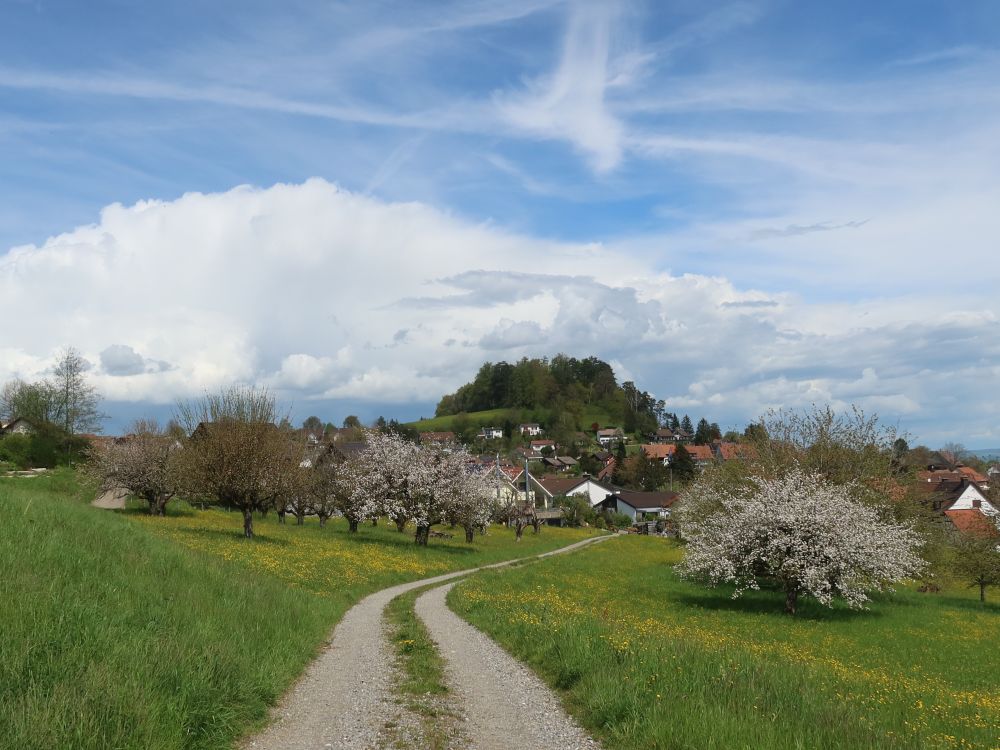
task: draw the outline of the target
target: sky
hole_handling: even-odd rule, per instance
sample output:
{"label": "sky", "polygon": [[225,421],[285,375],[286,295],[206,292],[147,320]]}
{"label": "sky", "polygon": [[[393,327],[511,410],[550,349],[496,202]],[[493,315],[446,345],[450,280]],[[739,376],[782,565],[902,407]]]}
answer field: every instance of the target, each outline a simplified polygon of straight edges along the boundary
{"label": "sky", "polygon": [[139,415],[169,416],[173,403],[240,381],[269,387],[297,420],[429,416],[441,395],[470,380],[482,362],[548,355],[599,356],[676,411],[738,429],[769,409],[857,405],[932,447],[954,440],[971,448],[1000,446],[1000,263],[1000,4],[993,1],[923,2],[509,0],[450,2],[188,2],[0,0],[0,380],[43,378],[67,344],[83,352],[115,433]]}

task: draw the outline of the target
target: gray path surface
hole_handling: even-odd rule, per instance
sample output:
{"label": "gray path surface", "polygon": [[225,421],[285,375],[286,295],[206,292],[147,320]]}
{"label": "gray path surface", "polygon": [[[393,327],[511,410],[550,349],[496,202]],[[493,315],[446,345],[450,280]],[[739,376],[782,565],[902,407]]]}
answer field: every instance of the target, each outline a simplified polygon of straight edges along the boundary
{"label": "gray path surface", "polygon": [[478,750],[580,750],[601,747],[565,713],[556,695],[533,673],[483,633],[454,614],[446,605],[446,597],[454,582],[420,595],[415,602],[415,611],[430,633],[446,663],[447,681],[464,710],[471,740],[467,748]]}
{"label": "gray path surface", "polygon": [[[366,750],[377,746],[381,727],[394,712],[391,668],[385,656],[390,646],[386,637],[382,614],[385,607],[393,598],[412,589],[461,577],[477,570],[507,566],[518,561],[512,560],[393,586],[370,595],[351,608],[335,628],[331,640],[273,712],[271,725],[242,744],[246,750]],[[611,537],[604,536],[590,538],[540,556],[565,552]],[[508,743],[504,750],[519,750],[520,746]],[[478,727],[472,726],[469,734],[476,735]]]}
{"label": "gray path surface", "polygon": [[126,505],[126,499],[129,493],[125,490],[117,489],[107,491],[95,498],[91,503],[92,506],[103,509],[124,509]]}

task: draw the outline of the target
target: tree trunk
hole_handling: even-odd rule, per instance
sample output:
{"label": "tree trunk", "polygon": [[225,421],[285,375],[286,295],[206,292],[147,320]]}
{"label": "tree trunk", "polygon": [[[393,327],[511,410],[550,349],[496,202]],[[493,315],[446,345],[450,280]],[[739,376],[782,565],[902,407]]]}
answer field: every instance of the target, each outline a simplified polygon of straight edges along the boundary
{"label": "tree trunk", "polygon": [[986,602],[985,596],[986,584],[980,582],[979,586],[980,590],[980,601],[984,603]]}
{"label": "tree trunk", "polygon": [[473,543],[474,537],[474,527],[470,526],[465,527],[465,531],[466,543]]}
{"label": "tree trunk", "polygon": [[520,542],[522,539],[524,525],[521,523],[516,521],[514,525],[515,529],[516,541]]}
{"label": "tree trunk", "polygon": [[260,515],[261,519],[265,519],[267,516],[269,508],[265,507],[260,510]]}
{"label": "tree trunk", "polygon": [[358,519],[349,519],[349,533],[356,533],[358,530]]}
{"label": "tree trunk", "polygon": [[244,536],[248,539],[252,539],[254,535],[253,526],[253,518],[252,509],[246,509],[243,511],[244,523]]}
{"label": "tree trunk", "polygon": [[278,520],[279,524],[284,524],[285,522],[285,515],[286,515],[284,510],[280,510],[278,511],[277,512]]}
{"label": "tree trunk", "polygon": [[402,520],[398,519],[395,521],[396,525],[397,532],[401,533],[405,531],[405,529],[407,522],[406,518]]}
{"label": "tree trunk", "polygon": [[424,546],[428,546],[430,527],[425,525],[418,525],[416,529],[415,542],[417,545]]}
{"label": "tree trunk", "polygon": [[321,528],[325,526],[327,522],[328,518],[328,516],[324,515],[319,515],[319,525]]}
{"label": "tree trunk", "polygon": [[372,527],[377,527],[378,525],[378,517],[376,517],[372,519]]}
{"label": "tree trunk", "polygon": [[785,613],[792,615],[796,613],[799,591],[797,587],[793,585],[786,585],[786,594]]}
{"label": "tree trunk", "polygon": [[305,514],[304,512],[296,513],[296,525],[304,525],[304,520]]}
{"label": "tree trunk", "polygon": [[532,521],[533,533],[538,535],[540,527],[540,520],[536,517]]}

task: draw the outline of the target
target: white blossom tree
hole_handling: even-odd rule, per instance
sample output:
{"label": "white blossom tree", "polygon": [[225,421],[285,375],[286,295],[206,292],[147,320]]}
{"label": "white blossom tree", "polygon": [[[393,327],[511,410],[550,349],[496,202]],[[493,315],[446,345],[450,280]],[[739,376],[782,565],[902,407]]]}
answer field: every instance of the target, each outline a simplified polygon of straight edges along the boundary
{"label": "white blossom tree", "polygon": [[853,608],[863,608],[869,592],[884,590],[893,583],[916,575],[925,565],[916,551],[922,542],[910,526],[885,519],[877,509],[854,500],[852,484],[832,484],[819,474],[806,472],[797,466],[778,478],[749,477],[746,482],[729,489],[706,483],[693,486],[690,507],[712,509],[712,513],[680,511],[681,531],[688,542],[685,559],[679,567],[680,574],[715,585],[723,582],[736,584],[734,599],[748,589],[758,589],[762,580],[775,579],[786,593],[785,611],[794,615],[800,595],[807,595],[829,607],[837,596]]}
{"label": "white blossom tree", "polygon": [[369,429],[365,434],[365,449],[355,458],[351,473],[355,483],[352,492],[355,496],[355,502],[365,507],[365,518],[371,518],[387,514],[395,523],[398,531],[402,532],[408,522],[414,518],[415,494],[424,491],[430,479],[429,468],[423,453],[419,447],[396,434]]}
{"label": "white blossom tree", "polygon": [[438,465],[438,478],[439,490],[444,506],[444,520],[462,527],[465,532],[466,543],[472,543],[476,529],[483,531],[491,521],[496,511],[494,491],[486,475],[481,472],[474,470],[471,456],[464,450],[456,449],[445,455]]}
{"label": "white blossom tree", "polygon": [[179,445],[177,440],[161,429],[155,420],[140,419],[133,423],[126,437],[100,443],[91,448],[89,455],[88,471],[97,477],[103,489],[122,489],[146,501],[151,515],[165,515],[166,505],[178,490],[179,480],[177,464]]}
{"label": "white blossom tree", "polygon": [[319,516],[320,526],[325,526],[327,519],[335,513],[339,513],[348,521],[350,533],[356,533],[360,522],[376,517],[382,507],[378,494],[379,482],[369,482],[364,472],[363,462],[349,459],[339,459],[329,454],[320,459],[313,470],[313,480],[311,488],[313,510]]}

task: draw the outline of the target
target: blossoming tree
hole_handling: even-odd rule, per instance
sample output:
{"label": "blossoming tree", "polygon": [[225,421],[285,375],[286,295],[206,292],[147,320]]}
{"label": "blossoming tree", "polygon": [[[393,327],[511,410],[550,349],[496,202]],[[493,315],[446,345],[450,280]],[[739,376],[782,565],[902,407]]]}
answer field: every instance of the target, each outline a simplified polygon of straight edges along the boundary
{"label": "blossoming tree", "polygon": [[176,440],[159,427],[155,420],[138,420],[131,426],[128,436],[96,445],[90,452],[89,471],[97,477],[104,489],[122,489],[145,500],[152,515],[165,515],[166,505],[178,489],[177,455],[178,445]]}
{"label": "blossoming tree", "polygon": [[776,580],[786,592],[785,611],[794,615],[800,595],[810,596],[828,607],[839,596],[852,608],[863,608],[869,592],[883,590],[893,583],[916,575],[924,564],[917,552],[921,539],[908,525],[887,520],[876,508],[854,500],[851,484],[833,484],[817,474],[795,467],[778,478],[750,477],[745,483],[729,489],[712,484],[694,485],[691,507],[711,507],[713,512],[681,514],[682,532],[688,542],[685,559],[678,568],[682,575],[715,585],[724,582],[736,584],[734,599],[748,589],[759,589],[762,579]]}

